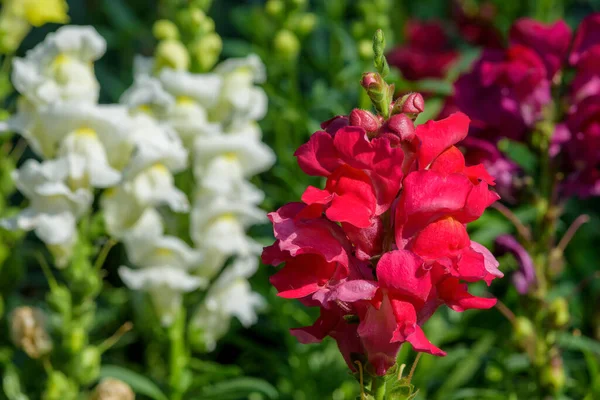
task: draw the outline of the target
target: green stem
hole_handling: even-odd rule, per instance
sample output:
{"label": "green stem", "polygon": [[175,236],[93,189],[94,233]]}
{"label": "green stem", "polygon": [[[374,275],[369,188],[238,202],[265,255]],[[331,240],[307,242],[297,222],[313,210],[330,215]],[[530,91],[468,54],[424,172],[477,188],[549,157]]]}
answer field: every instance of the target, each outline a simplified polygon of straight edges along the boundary
{"label": "green stem", "polygon": [[184,338],[185,328],[185,319],[186,321],[185,311],[182,307],[174,322],[169,328],[168,335],[170,344],[169,363],[169,384],[171,388],[171,400],[179,400],[183,397],[184,391],[182,384],[183,373],[187,363]]}
{"label": "green stem", "polygon": [[375,400],[385,400],[386,396],[386,381],[384,376],[378,376],[373,378],[371,388],[371,393],[373,396]]}

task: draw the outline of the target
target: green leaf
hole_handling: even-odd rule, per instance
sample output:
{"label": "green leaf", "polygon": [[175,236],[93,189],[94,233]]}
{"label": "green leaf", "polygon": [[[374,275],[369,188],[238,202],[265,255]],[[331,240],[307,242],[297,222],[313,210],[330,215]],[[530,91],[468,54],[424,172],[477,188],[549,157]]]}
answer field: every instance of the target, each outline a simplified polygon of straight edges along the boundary
{"label": "green leaf", "polygon": [[456,367],[447,377],[444,383],[437,392],[436,398],[441,399],[445,399],[447,395],[467,382],[476,374],[480,367],[484,357],[493,345],[495,339],[493,334],[487,334],[477,341],[465,359],[458,361]]}
{"label": "green leaf", "polygon": [[522,167],[525,172],[529,175],[533,175],[536,173],[538,165],[538,161],[536,157],[524,143],[517,142],[506,138],[504,138],[498,142],[498,148],[508,157]]}
{"label": "green leaf", "polygon": [[229,380],[208,386],[202,388],[188,393],[187,399],[220,400],[237,400],[248,397],[251,393],[260,393],[264,395],[269,399],[278,399],[278,392],[272,385],[262,379],[247,377],[242,377]]}
{"label": "green leaf", "polygon": [[583,352],[588,351],[598,355],[600,355],[600,342],[583,336],[574,336],[568,333],[561,333],[557,338],[557,343],[562,347],[566,349],[573,350],[581,351]]}
{"label": "green leaf", "polygon": [[100,378],[104,378],[109,377],[121,380],[129,385],[135,393],[141,394],[149,397],[155,400],[168,400],[168,398],[154,382],[145,376],[126,368],[114,365],[106,365],[101,368],[100,374]]}
{"label": "green leaf", "polygon": [[28,400],[28,397],[22,392],[20,380],[17,369],[11,364],[7,364],[4,370],[4,374],[2,380],[2,387],[5,394],[8,400]]}

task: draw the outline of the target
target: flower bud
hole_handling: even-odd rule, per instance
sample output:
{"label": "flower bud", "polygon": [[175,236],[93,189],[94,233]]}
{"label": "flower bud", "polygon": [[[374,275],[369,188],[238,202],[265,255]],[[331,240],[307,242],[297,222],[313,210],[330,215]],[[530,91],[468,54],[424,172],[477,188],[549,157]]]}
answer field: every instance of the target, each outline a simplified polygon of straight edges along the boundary
{"label": "flower bud", "polygon": [[553,325],[557,328],[563,328],[569,323],[570,317],[568,304],[565,298],[560,297],[551,302],[549,309],[550,314]]}
{"label": "flower bud", "polygon": [[374,55],[372,43],[370,40],[361,40],[358,44],[358,51],[360,58],[364,60],[368,60],[372,59]]}
{"label": "flower bud", "polygon": [[20,348],[30,357],[36,359],[48,353],[52,350],[52,342],[46,330],[46,317],[40,309],[26,306],[16,308],[12,313],[11,320],[11,338],[16,347]]}
{"label": "flower bud", "polygon": [[80,353],[77,356],[73,361],[72,368],[72,375],[75,376],[80,383],[85,385],[89,384],[97,379],[100,373],[101,359],[101,352],[96,346],[88,346]]}
{"label": "flower bud", "polygon": [[190,47],[190,52],[196,63],[201,71],[208,71],[218,62],[220,54],[222,50],[222,41],[220,36],[216,33],[211,33],[206,35],[192,43]]}
{"label": "flower bud", "polygon": [[281,16],[285,9],[285,6],[282,0],[268,0],[265,6],[265,10],[268,15],[274,17],[276,17]]}
{"label": "flower bud", "polygon": [[179,37],[179,31],[176,25],[172,21],[164,19],[162,19],[155,22],[152,29],[153,34],[157,40],[178,39]]}
{"label": "flower bud", "polygon": [[[68,5],[66,0],[17,0],[19,14],[23,17],[32,25],[36,27],[39,27],[47,23],[56,23],[63,24],[69,21],[68,10]],[[11,3],[10,1],[6,3]]]}
{"label": "flower bud", "polygon": [[367,91],[371,90],[376,91],[381,91],[383,87],[384,83],[382,77],[378,73],[372,72],[367,72],[369,73],[364,73],[362,77],[361,84]]}
{"label": "flower bud", "polygon": [[156,49],[155,56],[155,68],[157,72],[166,67],[178,70],[186,70],[189,68],[190,58],[186,48],[180,41],[171,39],[167,40],[164,40],[159,43]]}
{"label": "flower bud", "polygon": [[564,387],[566,382],[566,378],[563,366],[562,359],[558,356],[553,357],[549,364],[544,366],[541,377],[542,384],[546,387],[551,389],[555,393],[560,392]]}
{"label": "flower bud", "polygon": [[363,74],[361,84],[366,91],[372,103],[378,112],[385,118],[389,115],[390,107],[394,91],[394,86],[386,83],[380,74],[372,72]]}
{"label": "flower bud", "polygon": [[368,111],[360,109],[353,109],[349,116],[350,125],[362,127],[365,131],[370,132],[374,132],[378,130],[380,126],[380,123],[375,115]]}
{"label": "flower bud", "polygon": [[71,293],[66,287],[62,286],[58,286],[53,288],[46,296],[46,300],[51,310],[61,315],[68,315],[71,311]]}
{"label": "flower bud", "polygon": [[535,343],[535,329],[531,321],[525,317],[517,317],[514,322],[514,332],[513,332],[515,341],[524,349],[531,351],[532,347]]}
{"label": "flower bud", "polygon": [[294,33],[285,29],[281,29],[276,35],[274,39],[274,46],[277,53],[281,55],[284,59],[288,60],[292,60],[296,58],[300,50],[300,43],[298,39]]}
{"label": "flower bud", "polygon": [[317,17],[312,13],[305,13],[300,16],[297,22],[296,29],[295,27],[297,33],[302,36],[307,35],[313,31],[317,23]]}
{"label": "flower bud", "polygon": [[111,378],[105,378],[97,385],[91,397],[91,400],[135,400],[135,395],[130,386],[123,382],[117,379]]}
{"label": "flower bud", "polygon": [[413,121],[409,117],[404,114],[396,114],[391,117],[385,124],[383,129],[392,133],[398,136],[403,141],[411,142],[415,137],[415,129]]}
{"label": "flower bud", "polygon": [[413,92],[405,95],[400,99],[395,102],[392,113],[394,114],[401,113],[407,114],[411,118],[415,119],[420,113],[424,111],[424,100],[421,94]]}
{"label": "flower bud", "polygon": [[78,393],[78,389],[76,383],[68,379],[62,372],[56,371],[52,371],[50,374],[46,383],[46,387],[42,396],[42,400],[76,400]]}
{"label": "flower bud", "polygon": [[88,341],[88,337],[87,333],[83,327],[79,326],[69,326],[67,332],[64,337],[64,347],[72,354],[76,354],[82,351],[85,345],[86,346]]}

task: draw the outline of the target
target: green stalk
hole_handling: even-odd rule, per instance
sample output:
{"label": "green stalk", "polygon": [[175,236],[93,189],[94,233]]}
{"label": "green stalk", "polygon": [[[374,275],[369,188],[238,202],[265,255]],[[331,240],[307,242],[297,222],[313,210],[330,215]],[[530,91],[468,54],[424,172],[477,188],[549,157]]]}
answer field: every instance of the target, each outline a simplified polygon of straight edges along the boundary
{"label": "green stalk", "polygon": [[178,400],[182,399],[184,393],[184,389],[182,386],[183,378],[183,373],[187,365],[187,360],[185,346],[185,319],[186,321],[185,311],[182,306],[173,324],[169,327],[168,334],[170,346],[169,359],[169,384],[171,388],[171,400]]}
{"label": "green stalk", "polygon": [[373,378],[371,386],[371,393],[373,396],[375,400],[385,400],[386,396],[386,383],[385,376],[377,376]]}

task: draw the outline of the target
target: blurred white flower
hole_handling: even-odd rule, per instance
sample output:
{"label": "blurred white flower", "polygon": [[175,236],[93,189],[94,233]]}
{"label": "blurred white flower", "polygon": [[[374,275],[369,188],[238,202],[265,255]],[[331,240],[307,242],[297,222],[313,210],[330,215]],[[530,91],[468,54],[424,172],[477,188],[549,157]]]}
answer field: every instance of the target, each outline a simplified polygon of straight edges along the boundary
{"label": "blurred white flower", "polygon": [[102,56],[106,49],[106,42],[93,27],[68,25],[60,28],[55,32],[48,34],[44,41],[28,52],[24,58],[15,58],[13,62],[12,82],[17,90],[30,101],[37,105],[41,105],[61,101],[68,101],[94,103],[98,101],[99,85],[94,74],[93,62]]}
{"label": "blurred white flower", "polygon": [[62,267],[68,260],[77,235],[76,226],[77,219],[89,209],[94,196],[89,190],[82,188],[72,190],[67,183],[69,167],[65,159],[47,161],[40,163],[34,160],[29,160],[19,169],[13,172],[13,178],[17,187],[23,195],[29,199],[30,204],[15,217],[2,220],[1,225],[10,230],[34,230],[36,234],[49,248],[57,257],[57,264]]}
{"label": "blurred white flower", "polygon": [[197,138],[194,146],[194,174],[201,187],[210,189],[221,193],[230,191],[243,180],[267,169],[275,163],[275,156],[272,150],[265,144],[250,137],[239,135],[222,135],[213,137]]}
{"label": "blurred white flower", "polygon": [[243,257],[235,260],[231,265],[226,268],[209,289],[204,301],[195,312],[190,322],[192,327],[191,331],[202,336],[201,340],[208,352],[214,350],[216,343],[229,329],[231,317],[236,317],[246,328],[257,322],[256,311],[265,307],[265,301],[260,295],[252,291],[247,279],[255,273],[258,266],[258,261],[256,257]]}
{"label": "blurred white flower", "polygon": [[186,243],[177,237],[171,236],[148,236],[130,241],[125,237],[125,241],[128,257],[132,263],[139,267],[149,267],[157,265],[168,265],[182,268],[187,270],[197,268],[202,261],[203,257],[202,253],[197,250],[193,249]]}
{"label": "blurred white flower", "polygon": [[142,290],[148,292],[150,298],[153,304],[155,310],[163,325],[167,326],[172,324],[181,306],[182,298],[182,293],[187,293],[206,286],[207,282],[202,278],[191,275],[184,269],[176,268],[172,266],[155,266],[146,268],[136,269],[121,266],[119,269],[119,274],[125,285],[134,290]]}

